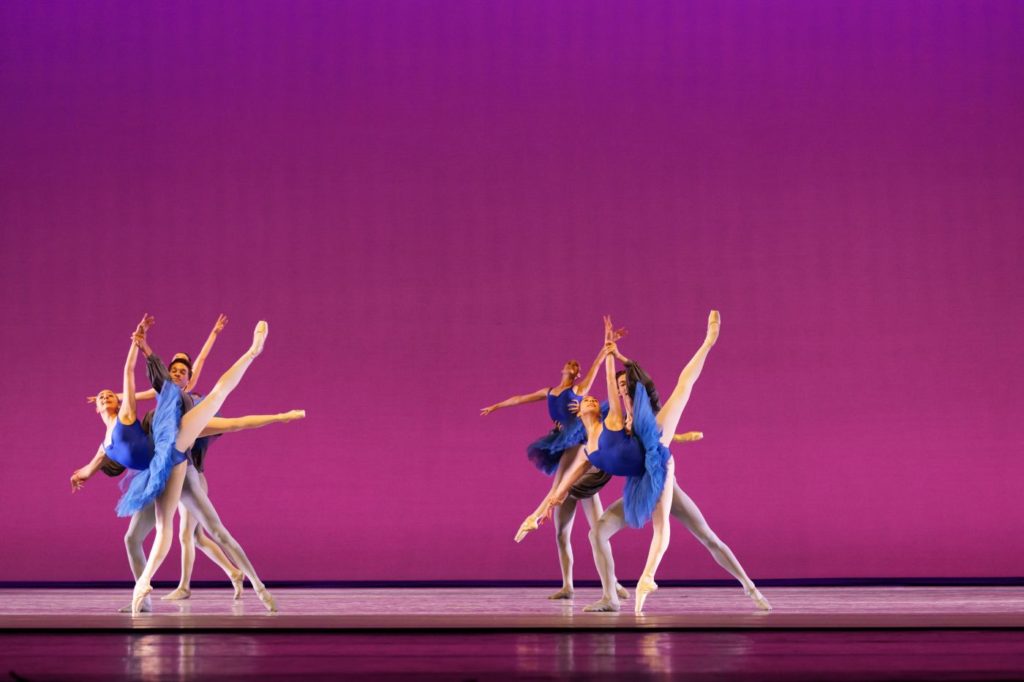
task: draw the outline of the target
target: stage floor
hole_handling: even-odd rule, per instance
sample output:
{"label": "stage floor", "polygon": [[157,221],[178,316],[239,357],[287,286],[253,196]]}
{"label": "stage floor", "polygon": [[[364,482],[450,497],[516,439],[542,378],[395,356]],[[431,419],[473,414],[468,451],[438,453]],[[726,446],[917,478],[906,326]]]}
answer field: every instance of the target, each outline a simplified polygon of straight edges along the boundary
{"label": "stage floor", "polygon": [[768,614],[755,612],[739,588],[663,588],[649,601],[648,614],[583,614],[580,609],[598,596],[597,588],[579,589],[574,603],[545,600],[551,589],[275,589],[282,612],[268,615],[248,589],[242,602],[232,602],[229,589],[200,589],[187,602],[155,602],[156,612],[135,618],[115,612],[129,599],[129,589],[0,589],[0,671],[14,680],[178,680],[187,679],[552,680],[663,680],[676,677],[707,682],[745,680],[1011,680],[1024,678],[1024,587],[909,587],[815,588],[765,588],[776,610]]}
{"label": "stage floor", "polygon": [[130,590],[100,589],[0,589],[0,632],[90,631],[317,631],[324,632],[551,631],[764,630],[787,629],[967,629],[1024,628],[1024,587],[843,587],[764,588],[763,592],[775,608],[769,613],[757,611],[739,588],[664,587],[648,599],[645,616],[634,616],[632,599],[625,601],[621,613],[583,613],[581,608],[599,597],[597,588],[578,588],[575,601],[552,601],[545,598],[554,590],[537,588],[327,589],[274,589],[281,612],[268,614],[249,589],[238,603],[232,600],[229,589],[197,589],[190,600],[173,603],[154,598],[155,612],[134,617],[116,612],[130,600]]}

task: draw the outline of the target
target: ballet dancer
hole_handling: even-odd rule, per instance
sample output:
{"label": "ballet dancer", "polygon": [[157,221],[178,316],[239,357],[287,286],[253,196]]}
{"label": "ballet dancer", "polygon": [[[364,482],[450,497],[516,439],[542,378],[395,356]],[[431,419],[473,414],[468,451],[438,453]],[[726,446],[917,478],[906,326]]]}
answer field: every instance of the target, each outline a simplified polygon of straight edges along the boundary
{"label": "ballet dancer", "polygon": [[[192,514],[184,504],[179,504],[179,542],[181,549],[181,574],[179,585],[171,592],[163,596],[163,600],[179,600],[191,598],[190,582],[195,559],[196,545],[227,574],[234,591],[234,599],[241,599],[244,582],[244,573],[231,564],[220,546],[205,534],[197,516]],[[206,359],[212,349],[218,335],[227,324],[227,317],[221,314],[197,357],[194,369],[187,354],[179,353],[173,357],[169,366],[165,367],[162,361],[150,348],[144,337],[140,339],[140,349],[146,357],[146,371],[154,392],[159,392],[166,381],[171,381],[181,389],[183,413],[187,412],[204,397],[194,391]],[[203,491],[208,498],[208,483],[204,472],[205,456],[211,441],[218,436],[200,437],[187,454],[191,465],[195,471]]]}
{"label": "ballet dancer", "polygon": [[[152,442],[146,435],[136,417],[134,375],[140,338],[144,339],[154,319],[147,315],[139,325],[129,350],[124,373],[124,400],[120,404],[112,391],[102,391],[97,401],[107,428],[104,453],[126,467],[141,470],[131,480],[117,507],[118,515],[130,515],[155,500],[156,538],[144,568],[137,578],[132,599],[132,614],[138,614],[147,595],[152,591],[150,581],[169,550],[174,512],[179,500],[183,501],[249,577],[260,600],[268,610],[276,611],[276,604],[238,544],[223,526],[202,490],[194,469],[188,468],[185,453],[198,437],[245,427],[240,421],[224,420],[214,416],[229,394],[238,384],[250,364],[262,352],[268,331],[266,322],[257,323],[251,348],[220,378],[207,397],[184,416],[180,415],[181,390],[171,382],[164,383],[153,422]],[[72,489],[77,489],[98,467],[98,452],[92,463],[72,476]],[[282,414],[270,417],[242,418],[253,420],[248,426],[282,420]],[[303,418],[304,412],[294,411],[284,416],[286,420]],[[182,495],[185,479],[190,479],[189,494]],[[197,503],[202,497],[206,505]]]}
{"label": "ballet dancer", "polygon": [[[718,564],[741,583],[745,593],[759,609],[770,611],[772,606],[747,575],[733,552],[712,530],[698,507],[689,495],[682,490],[677,480],[672,479],[673,490],[670,515],[681,522],[709,552]],[[637,383],[643,384],[655,413],[660,407],[657,392],[651,379],[636,363],[627,358],[615,347],[613,354],[627,369],[616,373],[618,394],[624,405],[627,418],[626,429],[630,430],[634,396]],[[609,506],[593,530],[596,536],[595,551],[603,552],[605,556],[596,563],[610,567],[612,576],[610,580],[614,583],[614,564],[610,551],[610,539],[625,526],[623,503],[621,499]],[[615,591],[603,591],[602,599],[584,609],[588,611],[620,611],[620,600]],[[689,432],[675,436],[674,440],[678,442],[692,442],[703,438],[702,432]]]}
{"label": "ballet dancer", "polygon": [[[188,353],[178,353],[173,356],[169,367],[165,367],[161,359],[144,342],[141,348],[147,360],[147,374],[153,387],[136,393],[136,401],[155,398],[164,381],[170,380],[182,389],[183,411],[187,411],[203,397],[193,391],[219,333],[225,328],[228,318],[221,313],[193,364]],[[225,572],[233,588],[233,599],[241,599],[244,583],[244,573],[232,564],[221,547],[208,536],[194,514],[183,504],[179,504],[179,544],[181,548],[181,578],[177,588],[161,598],[165,600],[187,599],[191,596],[190,581],[195,559],[195,548],[197,544],[206,556]],[[146,562],[143,544],[145,537],[155,528],[155,511],[151,504],[132,515],[124,540],[133,574],[138,578]],[[218,436],[200,437],[186,455],[198,474],[198,478],[204,492],[208,495],[208,483],[204,473],[205,455],[210,442]],[[125,468],[106,457],[100,470],[111,476],[118,476]],[[147,434],[151,433],[151,423],[154,412],[148,412],[141,422]],[[148,596],[141,610],[150,611]],[[86,401],[94,403],[97,397],[93,396]],[[130,612],[130,606],[120,610]]]}
{"label": "ballet dancer", "polygon": [[[500,409],[547,399],[548,415],[554,422],[554,427],[549,433],[527,446],[527,457],[540,470],[554,478],[548,495],[553,493],[562,481],[569,464],[574,461],[585,440],[583,424],[574,411],[579,400],[590,391],[607,350],[603,347],[583,380],[579,382],[580,366],[576,360],[567,361],[562,369],[559,385],[549,388],[541,388],[531,393],[515,396],[481,409],[481,417]],[[569,498],[554,516],[556,545],[562,576],[562,587],[547,598],[554,600],[574,598],[573,568],[574,558],[570,539],[578,501],[582,505],[589,524],[592,529],[604,511],[598,492],[612,477],[595,471],[576,482],[569,491]],[[623,329],[613,330],[606,323],[605,336],[606,343],[619,339],[626,333]],[[620,584],[615,587],[620,598],[628,598],[628,593]]]}
{"label": "ballet dancer", "polygon": [[[602,422],[598,400],[589,394],[580,401],[579,416],[587,431],[587,442],[568,470],[559,486],[520,527],[515,539],[518,543],[565,499],[572,484],[593,466],[609,474],[627,476],[623,499],[623,517],[628,526],[640,528],[652,519],[653,533],[646,565],[636,587],[635,614],[641,615],[647,598],[658,589],[654,576],[668,546],[670,538],[669,515],[673,491],[674,461],[668,448],[694,385],[700,374],[707,356],[717,340],[720,329],[720,314],[714,310],[709,315],[706,339],[681,373],[675,389],[656,415],[642,383],[637,386],[633,409],[633,435],[627,434],[615,373],[614,341],[606,345],[605,368],[609,405],[608,416]],[[608,590],[605,580],[615,574],[607,552],[594,550],[605,594]],[[611,324],[606,317],[606,327]]]}

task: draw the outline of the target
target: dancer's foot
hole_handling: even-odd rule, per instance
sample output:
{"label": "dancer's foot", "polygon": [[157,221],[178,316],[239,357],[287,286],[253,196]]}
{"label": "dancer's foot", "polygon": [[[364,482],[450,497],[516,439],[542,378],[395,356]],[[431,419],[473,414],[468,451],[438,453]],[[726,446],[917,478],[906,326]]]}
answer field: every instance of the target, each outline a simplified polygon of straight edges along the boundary
{"label": "dancer's foot", "polygon": [[137,615],[142,612],[142,605],[152,591],[152,586],[148,583],[141,583],[137,582],[133,592],[131,608],[132,615]]}
{"label": "dancer's foot", "polygon": [[244,584],[244,573],[240,570],[230,574],[230,579],[234,592],[233,600],[240,600],[242,596]]}
{"label": "dancer's foot", "polygon": [[291,411],[284,413],[280,415],[281,417],[280,421],[283,423],[289,422],[294,420],[303,419],[307,416],[305,410],[291,410]]}
{"label": "dancer's foot", "polygon": [[621,605],[618,599],[613,600],[611,599],[603,598],[598,601],[584,607],[583,612],[617,612],[621,610]]}
{"label": "dancer's foot", "polygon": [[278,610],[275,599],[273,597],[265,587],[264,587],[256,591],[258,597],[268,611],[273,612],[277,612]]}
{"label": "dancer's foot", "polygon": [[695,442],[703,439],[704,436],[702,432],[696,431],[673,435],[673,441],[678,442]]}
{"label": "dancer's foot", "polygon": [[753,601],[757,608],[766,611],[772,611],[772,606],[759,590],[755,587],[749,589],[745,589],[745,594]]}
{"label": "dancer's foot", "polygon": [[643,607],[645,602],[649,595],[657,590],[658,586],[652,578],[646,576],[642,576],[639,581],[635,589],[635,615],[643,615]]}
{"label": "dancer's foot", "polygon": [[569,600],[573,599],[574,595],[574,590],[569,587],[564,587],[556,592],[548,596],[548,600]]}
{"label": "dancer's foot", "polygon": [[253,342],[249,352],[252,358],[254,358],[261,354],[269,331],[267,322],[260,320],[257,324],[254,330],[253,338]]}
{"label": "dancer's foot", "polygon": [[707,333],[705,343],[710,346],[713,346],[717,340],[720,332],[721,320],[720,312],[716,310],[712,310],[709,315]]}
{"label": "dancer's foot", "polygon": [[527,534],[539,528],[539,523],[537,515],[530,515],[522,523],[515,536],[515,542],[520,543],[525,538]]}
{"label": "dancer's foot", "polygon": [[616,592],[617,596],[620,600],[624,600],[629,598],[629,592],[620,584],[616,583]]}
{"label": "dancer's foot", "polygon": [[186,587],[179,586],[178,588],[164,596],[160,599],[169,601],[184,600],[189,599],[191,595],[191,590]]}
{"label": "dancer's foot", "polygon": [[[153,609],[152,606],[151,598],[148,596],[143,599],[140,611],[146,613],[152,612]],[[118,613],[132,613],[132,605],[130,604],[118,609]]]}

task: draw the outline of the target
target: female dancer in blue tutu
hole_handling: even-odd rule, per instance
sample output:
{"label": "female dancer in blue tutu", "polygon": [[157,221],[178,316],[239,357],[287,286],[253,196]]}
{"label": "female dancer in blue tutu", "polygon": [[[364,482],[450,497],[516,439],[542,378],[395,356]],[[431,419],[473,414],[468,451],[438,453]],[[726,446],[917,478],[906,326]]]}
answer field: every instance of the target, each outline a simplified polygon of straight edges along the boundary
{"label": "female dancer in blue tutu", "polygon": [[[647,597],[657,589],[654,576],[668,546],[670,537],[669,517],[674,485],[674,462],[668,448],[694,385],[699,377],[708,354],[717,340],[720,329],[720,314],[714,310],[710,313],[705,341],[682,371],[675,389],[655,415],[643,384],[637,385],[632,418],[632,435],[627,433],[615,373],[614,342],[606,344],[604,355],[609,406],[607,417],[602,421],[599,401],[591,395],[584,397],[579,406],[579,416],[586,430],[587,440],[557,487],[523,523],[516,535],[517,543],[542,522],[554,507],[562,503],[574,482],[594,467],[610,474],[627,477],[623,500],[623,514],[627,525],[638,528],[653,520],[653,535],[646,565],[636,587],[635,613],[641,614]],[[615,574],[609,553],[594,552],[603,581]]]}
{"label": "female dancer in blue tutu", "polygon": [[[130,516],[155,501],[156,536],[144,569],[137,579],[132,598],[132,614],[139,613],[145,598],[152,590],[150,583],[154,574],[167,555],[172,540],[174,511],[182,497],[182,489],[187,471],[187,459],[185,454],[199,437],[238,429],[238,421],[214,417],[228,395],[237,386],[248,367],[262,351],[268,331],[267,323],[261,320],[255,328],[252,347],[222,375],[205,399],[184,415],[181,414],[182,391],[173,382],[165,382],[159,394],[151,435],[145,433],[136,415],[134,373],[140,344],[155,319],[147,314],[139,325],[129,350],[124,372],[123,401],[117,406],[117,396],[110,391],[103,391],[98,398],[101,418],[106,422],[105,454],[115,461],[138,472],[129,482],[117,506],[118,516]],[[245,559],[239,562],[246,570],[260,599],[270,611],[277,610],[274,601]],[[81,485],[88,476],[76,473],[71,486]],[[288,414],[291,418],[300,418],[305,415],[299,411]]]}
{"label": "female dancer in blue tutu", "polygon": [[[540,470],[553,478],[549,496],[558,488],[570,464],[574,461],[586,438],[583,424],[574,411],[579,402],[590,390],[608,349],[602,348],[584,379],[579,382],[580,366],[576,360],[567,361],[562,369],[560,383],[552,388],[542,388],[529,394],[513,396],[493,405],[481,409],[481,415],[485,416],[496,410],[546,399],[549,417],[556,423],[549,433],[527,446],[527,457]],[[565,504],[555,513],[556,541],[563,581],[562,588],[548,597],[551,599],[570,599],[575,595],[572,574],[573,556],[570,536],[575,514],[575,504]],[[604,511],[597,491],[609,480],[599,473],[581,481],[568,493],[581,502],[589,524],[593,528]],[[606,324],[605,343],[613,342],[625,334],[624,330],[614,330]],[[620,597],[625,598],[629,595],[620,585],[616,585]]]}

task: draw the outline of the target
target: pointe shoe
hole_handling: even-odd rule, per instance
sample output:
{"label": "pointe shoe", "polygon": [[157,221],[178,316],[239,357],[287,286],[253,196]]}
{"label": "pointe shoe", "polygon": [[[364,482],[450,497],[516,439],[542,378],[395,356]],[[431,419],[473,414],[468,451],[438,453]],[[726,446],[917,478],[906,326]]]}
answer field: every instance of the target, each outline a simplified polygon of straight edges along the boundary
{"label": "pointe shoe", "polygon": [[720,312],[716,310],[711,310],[709,316],[707,334],[705,342],[711,345],[714,345],[718,338],[720,332],[721,322],[721,317]]}
{"label": "pointe shoe", "polygon": [[518,530],[514,538],[516,543],[520,543],[529,533],[539,528],[538,518],[534,515],[531,515],[526,518]]}
{"label": "pointe shoe", "polygon": [[236,573],[231,575],[230,580],[234,591],[233,600],[241,600],[244,586],[244,574],[241,570]]}
{"label": "pointe shoe", "polygon": [[276,601],[265,587],[263,589],[255,591],[258,597],[268,611],[273,613],[278,611]]}
{"label": "pointe shoe", "polygon": [[188,588],[179,587],[160,598],[163,600],[173,601],[182,600],[186,600],[190,598],[191,594],[191,590]]}
{"label": "pointe shoe", "polygon": [[573,589],[563,587],[563,588],[552,594],[548,596],[548,600],[572,600],[574,597],[574,593]]}
{"label": "pointe shoe", "polygon": [[692,431],[679,434],[673,435],[673,441],[678,442],[695,442],[703,439],[704,435],[702,432],[696,431]]}
{"label": "pointe shoe", "polygon": [[635,615],[643,615],[643,607],[646,600],[650,594],[658,590],[658,586],[652,578],[646,577],[641,577],[635,589]]}
{"label": "pointe shoe", "polygon": [[772,606],[759,590],[756,587],[751,590],[745,590],[745,594],[751,599],[760,610],[767,611],[772,611]]}
{"label": "pointe shoe", "polygon": [[616,591],[617,595],[620,600],[624,600],[629,598],[629,592],[620,584],[616,584]]}
{"label": "pointe shoe", "polygon": [[268,322],[260,320],[257,324],[254,330],[253,337],[253,343],[250,352],[254,358],[261,354],[269,332]]}
{"label": "pointe shoe", "polygon": [[131,612],[133,616],[137,615],[142,612],[143,604],[147,597],[152,591],[151,585],[147,584],[141,585],[137,583],[133,591],[131,607]]}
{"label": "pointe shoe", "polygon": [[282,421],[287,422],[300,419],[304,419],[306,416],[306,410],[291,410],[291,411],[284,413]]}

